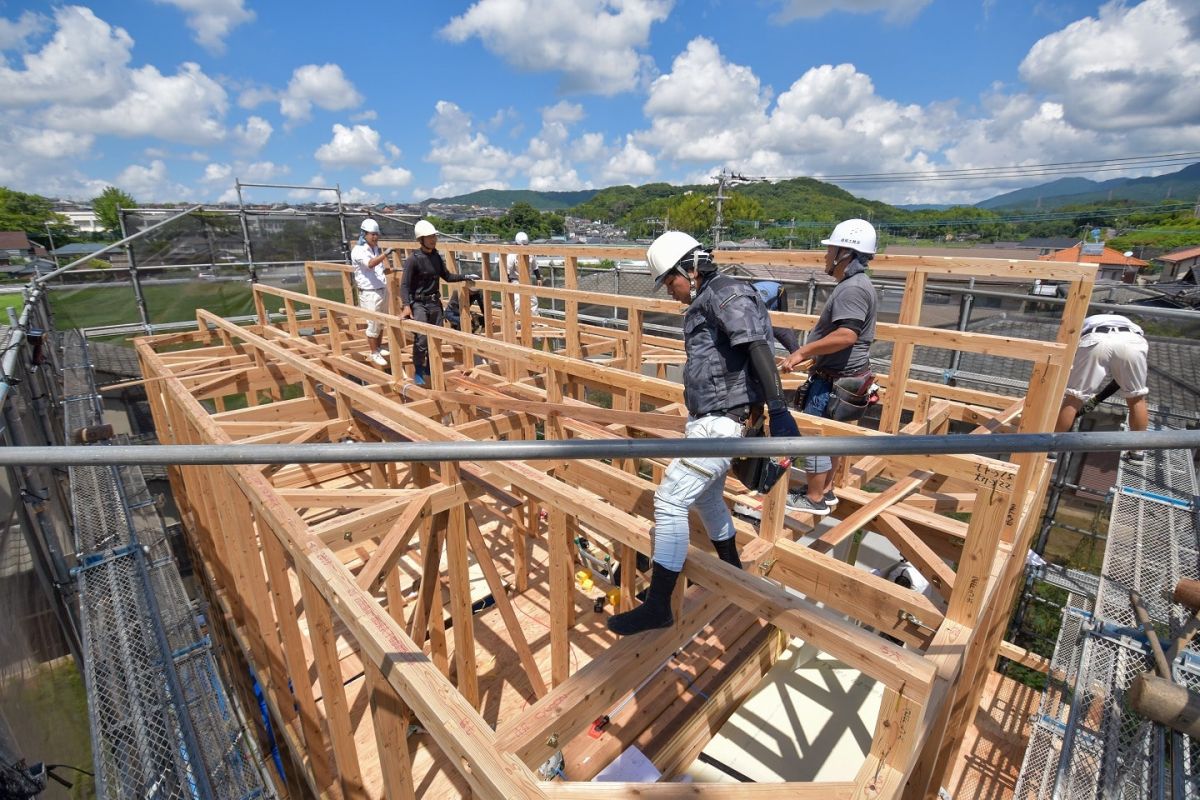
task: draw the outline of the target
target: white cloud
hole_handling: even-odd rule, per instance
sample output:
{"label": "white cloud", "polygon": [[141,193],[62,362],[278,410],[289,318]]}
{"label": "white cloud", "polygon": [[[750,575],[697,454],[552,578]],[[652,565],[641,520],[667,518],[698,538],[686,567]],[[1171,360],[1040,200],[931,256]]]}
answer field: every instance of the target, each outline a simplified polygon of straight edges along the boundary
{"label": "white cloud", "polygon": [[279,100],[281,93],[269,87],[252,85],[241,90],[238,97],[238,106],[244,109],[251,110],[266,102],[273,102]]}
{"label": "white cloud", "polygon": [[315,65],[309,64],[295,69],[287,87],[280,99],[280,112],[293,124],[310,119],[313,105],[326,110],[336,111],[352,108],[363,102],[363,97],[345,76],[340,66],[333,64]]}
{"label": "white cloud", "polygon": [[51,24],[49,18],[42,14],[29,11],[24,11],[16,21],[0,18],[0,51],[11,50],[26,50],[30,39],[48,30]]}
{"label": "white cloud", "polygon": [[189,189],[169,179],[165,163],[160,160],[154,160],[148,165],[131,164],[120,172],[113,183],[142,202],[165,201],[173,201],[185,199],[191,195]]}
{"label": "white cloud", "polygon": [[52,160],[77,158],[88,154],[94,141],[94,136],[89,133],[79,133],[43,128],[27,128],[20,126],[14,126],[12,140],[3,148],[7,158],[17,157]]}
{"label": "white cloud", "polygon": [[25,54],[18,69],[0,60],[0,107],[30,107],[46,128],[73,131],[81,135],[110,134],[127,137],[143,136],[194,144],[220,142],[226,134],[221,120],[228,104],[224,89],[193,63],[182,63],[175,75],[165,75],[152,65],[129,68],[133,40],[125,30],[112,27],[87,8],[68,6],[54,9],[55,33],[38,51]]}
{"label": "white cloud", "polygon": [[377,111],[369,109],[350,115],[349,119],[353,122],[357,122],[372,121],[378,118]]}
{"label": "white cloud", "polygon": [[90,9],[74,6],[56,8],[54,12],[56,33],[39,51],[24,55],[22,59],[24,69],[14,69],[0,59],[0,107],[18,107],[38,105],[51,98],[62,105],[102,103],[120,96],[128,84],[127,66],[133,41],[124,29],[114,28],[98,18]]}
{"label": "white cloud", "polygon": [[403,187],[408,185],[413,177],[410,171],[401,167],[389,167],[385,166],[373,172],[362,176],[361,180],[366,186],[381,187]]}
{"label": "white cloud", "polygon": [[623,148],[610,158],[601,172],[601,182],[606,185],[615,184],[642,184],[656,173],[657,166],[656,160],[652,155],[635,144],[629,136]]}
{"label": "white cloud", "polygon": [[[306,189],[295,189],[288,192],[288,199],[298,202],[337,202],[337,193],[332,189],[315,191]],[[309,186],[327,186],[330,182],[322,175],[316,174],[305,183]]]}
{"label": "white cloud", "polygon": [[376,193],[366,191],[358,187],[353,187],[342,192],[342,200],[344,203],[360,205],[375,205],[382,202],[381,196]]}
{"label": "white cloud", "polygon": [[817,18],[833,11],[838,11],[862,14],[885,12],[885,18],[891,22],[901,23],[909,21],[917,16],[932,0],[777,0],[782,7],[776,16],[776,20],[784,23],[803,18]]}
{"label": "white cloud", "polygon": [[430,127],[434,130],[434,140],[426,160],[438,165],[441,183],[431,191],[435,196],[450,196],[485,188],[508,189],[506,177],[512,170],[512,154],[492,144],[485,135],[474,131],[472,118],[453,102],[437,101]]}
{"label": "white cloud", "polygon": [[590,132],[582,135],[571,145],[570,158],[576,162],[590,162],[598,159],[605,155],[606,149],[603,134],[596,132]]}
{"label": "white cloud", "polygon": [[333,137],[330,142],[320,146],[315,152],[314,157],[326,167],[365,166],[376,164],[383,161],[384,157],[380,150],[380,133],[369,126],[365,125],[344,126],[339,123],[332,126]]}
{"label": "white cloud", "polygon": [[71,129],[128,137],[147,136],[190,144],[209,144],[221,141],[227,136],[221,120],[228,106],[226,92],[217,82],[205,75],[197,63],[185,62],[174,76],[165,76],[153,66],[147,65],[129,73],[130,84],[127,91],[119,100],[101,107],[53,105],[45,113],[45,117]]}
{"label": "white cloud", "polygon": [[660,76],[651,85],[643,111],[652,121],[651,130],[637,137],[641,143],[656,146],[663,155],[673,159],[710,161],[732,159],[746,153],[754,135],[765,123],[769,94],[749,68],[727,62],[711,40],[699,36],[674,60],[671,72]]}
{"label": "white cloud", "polygon": [[1154,126],[1200,123],[1200,6],[1192,0],[1148,0],[1132,7],[1113,1],[1101,7],[1097,17],[1087,17],[1039,40],[1020,65],[1020,75],[1031,87],[1044,91],[1061,103],[1066,120],[1079,128],[1119,131]]}
{"label": "white cloud", "polygon": [[244,0],[155,0],[161,4],[167,4],[177,7],[187,15],[187,25],[194,31],[196,41],[212,53],[220,54],[225,51],[225,38],[234,27],[255,20],[255,13],[244,7]]}
{"label": "white cloud", "polygon": [[200,180],[205,183],[223,183],[233,179],[233,169],[230,165],[221,163],[210,163],[206,167],[203,175]]}
{"label": "white cloud", "polygon": [[234,136],[240,144],[242,150],[249,153],[255,153],[262,149],[270,138],[273,132],[273,128],[269,122],[259,116],[250,116],[244,124],[236,126],[234,130]]}
{"label": "white cloud", "polygon": [[543,123],[557,122],[569,124],[581,121],[585,117],[583,105],[563,100],[554,105],[542,109]]}
{"label": "white cloud", "polygon": [[453,18],[441,31],[452,42],[460,43],[477,36],[489,50],[519,70],[529,72],[553,71],[562,73],[562,88],[567,91],[611,95],[634,89],[652,68],[652,61],[644,52],[652,24],[666,19],[673,5],[673,0],[477,0],[466,12]]}

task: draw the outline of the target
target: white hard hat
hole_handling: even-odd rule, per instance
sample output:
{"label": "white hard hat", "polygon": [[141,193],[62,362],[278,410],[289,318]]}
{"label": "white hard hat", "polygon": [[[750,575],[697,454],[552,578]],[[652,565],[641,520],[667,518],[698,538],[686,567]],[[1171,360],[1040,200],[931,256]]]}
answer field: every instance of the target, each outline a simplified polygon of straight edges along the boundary
{"label": "white hard hat", "polygon": [[375,219],[367,218],[360,224],[360,230],[365,233],[373,233],[377,234],[380,233],[380,227]]}
{"label": "white hard hat", "polygon": [[829,239],[820,241],[822,245],[848,248],[861,253],[876,254],[877,233],[871,223],[865,220],[856,218],[843,221],[835,227]]}
{"label": "white hard hat", "polygon": [[519,231],[514,238],[514,242],[518,245],[525,245],[529,243],[529,238],[527,234],[523,231]]}
{"label": "white hard hat", "polygon": [[675,268],[684,257],[701,246],[695,238],[681,231],[667,231],[655,239],[647,251],[647,258],[652,274],[655,279],[655,288],[660,287],[668,274]]}
{"label": "white hard hat", "polygon": [[438,232],[431,222],[423,219],[417,222],[414,227],[414,235],[417,240],[426,236],[437,235]]}

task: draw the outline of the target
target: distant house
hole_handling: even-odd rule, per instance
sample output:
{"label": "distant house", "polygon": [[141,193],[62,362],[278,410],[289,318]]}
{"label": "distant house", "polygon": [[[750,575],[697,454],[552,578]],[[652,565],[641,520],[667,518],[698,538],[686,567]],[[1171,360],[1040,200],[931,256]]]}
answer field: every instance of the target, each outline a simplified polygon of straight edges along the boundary
{"label": "distant house", "polygon": [[98,216],[93,210],[85,208],[73,208],[56,211],[66,217],[75,228],[82,234],[104,233],[107,229],[100,221]]}
{"label": "distant house", "polygon": [[90,255],[108,246],[107,244],[94,242],[84,242],[80,243],[72,243],[58,248],[53,251],[54,258],[66,261],[72,261],[85,256]]}
{"label": "distant house", "polygon": [[1171,252],[1158,257],[1154,260],[1163,264],[1163,268],[1159,278],[1160,282],[1173,282],[1183,280],[1186,275],[1200,264],[1200,246],[1196,246]]}
{"label": "distant house", "polygon": [[28,261],[38,257],[43,257],[47,255],[46,249],[39,244],[30,241],[25,233],[21,231],[0,231],[0,264],[11,264],[15,262]]}
{"label": "distant house", "polygon": [[1097,281],[1109,280],[1127,283],[1134,283],[1138,270],[1149,266],[1149,262],[1126,255],[1100,243],[1080,242],[1071,247],[1041,256],[1039,260],[1079,263],[1093,263],[1099,266]]}

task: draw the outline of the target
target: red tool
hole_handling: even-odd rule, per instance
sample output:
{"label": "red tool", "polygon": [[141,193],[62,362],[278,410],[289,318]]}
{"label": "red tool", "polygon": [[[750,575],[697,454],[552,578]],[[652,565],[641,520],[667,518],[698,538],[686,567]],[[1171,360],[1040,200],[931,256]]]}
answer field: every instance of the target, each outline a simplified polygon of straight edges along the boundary
{"label": "red tool", "polygon": [[610,718],[607,714],[596,719],[593,723],[588,732],[590,737],[599,739],[610,722]]}

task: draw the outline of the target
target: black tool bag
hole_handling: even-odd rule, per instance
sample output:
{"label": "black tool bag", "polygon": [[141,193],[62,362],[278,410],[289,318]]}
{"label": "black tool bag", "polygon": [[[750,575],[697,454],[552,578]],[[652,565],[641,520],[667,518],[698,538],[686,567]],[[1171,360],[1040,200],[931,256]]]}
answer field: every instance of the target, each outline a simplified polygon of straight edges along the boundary
{"label": "black tool bag", "polygon": [[864,416],[874,398],[871,388],[875,377],[873,371],[857,375],[840,377],[833,381],[825,416],[830,419],[843,422],[856,422]]}
{"label": "black tool bag", "polygon": [[[788,473],[792,460],[767,457],[732,458],[730,472],[751,491],[764,494],[770,491],[777,482]],[[753,438],[762,437],[765,417],[759,412],[746,421],[743,428],[743,438]]]}

